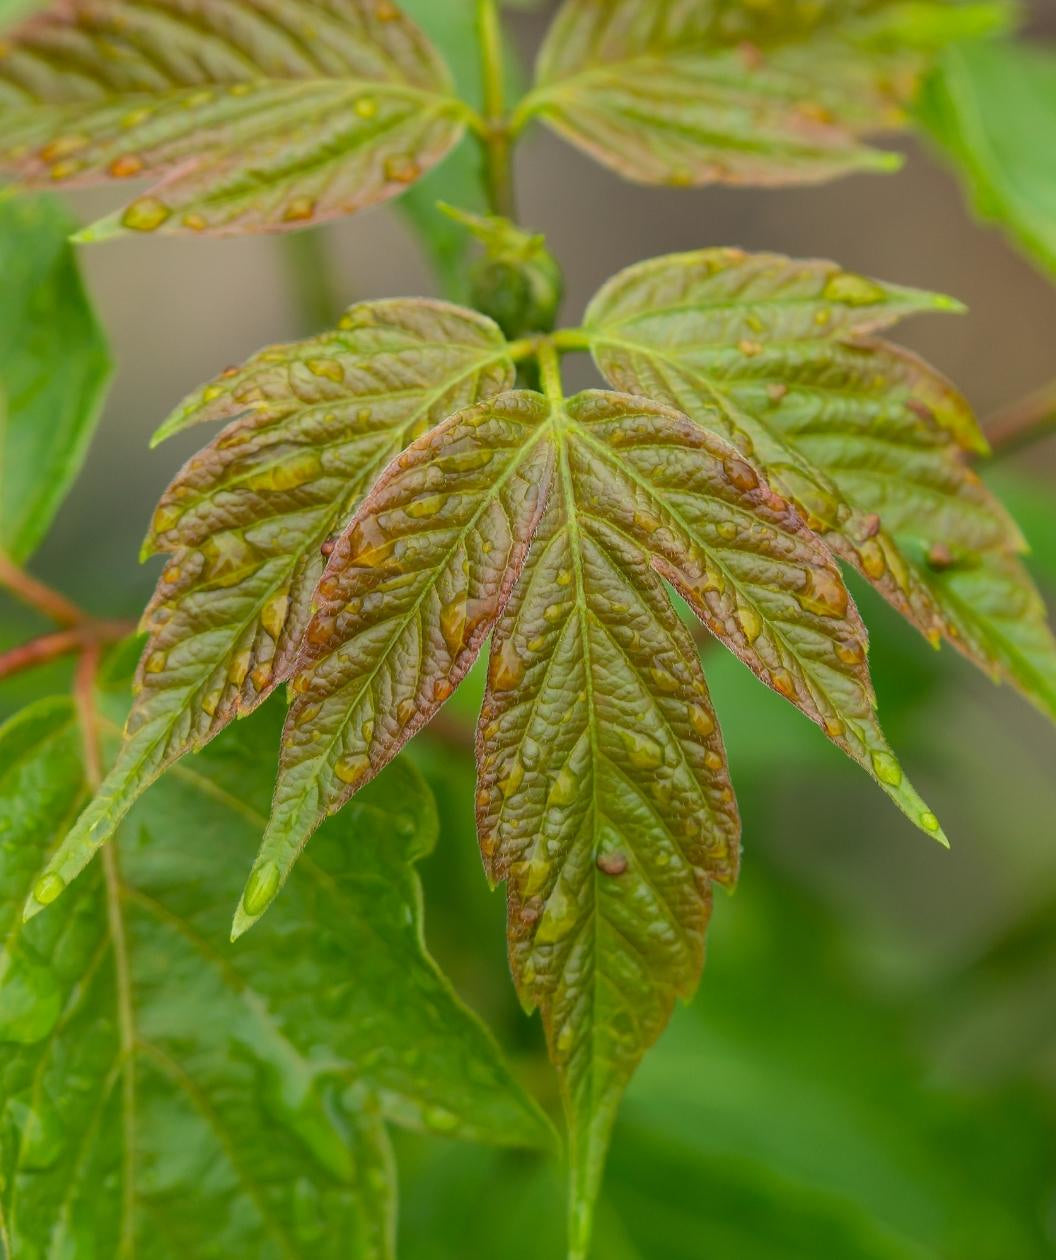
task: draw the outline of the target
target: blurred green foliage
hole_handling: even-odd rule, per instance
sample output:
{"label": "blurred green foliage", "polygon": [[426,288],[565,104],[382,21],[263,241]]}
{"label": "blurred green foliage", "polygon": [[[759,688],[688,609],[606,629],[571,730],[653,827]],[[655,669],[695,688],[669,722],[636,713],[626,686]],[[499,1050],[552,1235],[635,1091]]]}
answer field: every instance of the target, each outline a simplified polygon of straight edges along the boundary
{"label": "blurred green foliage", "polygon": [[964,180],[977,210],[983,218],[996,222],[1039,264],[1056,274],[1056,161],[1053,156],[1053,139],[1056,134],[1056,50],[1008,42],[975,44],[952,48],[944,55],[940,69],[930,79],[918,109],[924,126],[952,161]]}
{"label": "blurred green foliage", "polygon": [[44,536],[84,460],[110,376],[110,363],[105,341],[86,296],[68,238],[76,223],[60,201],[45,197],[21,198],[0,194],[0,274],[4,290],[0,308],[0,550],[19,563],[27,557]]}

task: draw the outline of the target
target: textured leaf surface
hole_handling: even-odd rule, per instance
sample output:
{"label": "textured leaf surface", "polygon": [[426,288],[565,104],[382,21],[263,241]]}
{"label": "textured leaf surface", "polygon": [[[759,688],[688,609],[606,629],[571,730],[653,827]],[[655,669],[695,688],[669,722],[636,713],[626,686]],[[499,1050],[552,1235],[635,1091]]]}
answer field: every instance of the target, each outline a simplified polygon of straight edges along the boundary
{"label": "textured leaf surface", "polygon": [[801,510],[812,527],[930,639],[944,635],[992,675],[1008,678],[1050,713],[1056,654],[1040,600],[1015,555],[1024,546],[1016,525],[966,462],[964,450],[983,451],[986,444],[966,402],[937,372],[907,352],[867,335],[911,313],[954,308],[950,300],[878,283],[823,262],[800,262],[728,249],[655,259],[628,269],[608,283],[591,303],[586,320],[599,367],[614,386],[665,400],[736,443]]}
{"label": "textured leaf surface", "polygon": [[584,1254],[608,1136],[622,1091],[641,1056],[666,1025],[675,998],[692,992],[702,966],[712,878],[732,884],[737,864],[739,825],[722,746],[695,648],[640,547],[590,506],[596,485],[564,457],[559,481],[521,581],[497,626],[478,738],[480,769],[477,824],[490,881],[509,880],[509,957],[526,1006],[542,1008],[551,1056],[561,1076],[572,1135],[572,1252]]}
{"label": "textured leaf surface", "polygon": [[105,341],[82,285],[68,237],[73,225],[68,213],[54,200],[45,198],[21,199],[1,198],[0,203],[0,429],[0,549],[17,562],[23,561],[41,540],[79,470],[97,420],[111,368]]}
{"label": "textured leaf surface", "polygon": [[399,193],[448,152],[462,133],[465,109],[452,95],[447,69],[422,35],[389,0],[237,0],[219,5],[203,0],[71,0],[30,19],[8,36],[0,66],[0,168],[26,184],[77,185],[112,178],[148,177],[157,180],[149,192],[87,233],[92,240],[126,230],[225,234],[290,229],[358,210]]}
{"label": "textured leaf surface", "polygon": [[964,178],[980,215],[1001,225],[1029,255],[1050,271],[1056,273],[1056,169],[1051,156],[1051,138],[1056,130],[1056,52],[1050,49],[1008,43],[950,50],[926,86],[919,112],[926,128],[948,154]]}
{"label": "textured leaf surface", "polygon": [[725,757],[694,646],[664,592],[662,577],[675,585],[710,629],[763,679],[824,727],[831,738],[875,774],[901,807],[929,832],[939,825],[907,784],[875,721],[863,628],[827,551],[733,448],[662,403],[594,390],[554,406],[561,447],[558,483],[524,572],[497,625],[478,737],[479,773],[478,824],[489,877],[509,881],[511,962],[525,1004],[542,1008],[551,1053],[560,1073],[573,1136],[572,1254],[584,1255],[608,1135],[621,1092],[642,1055],[663,1029],[676,997],[692,992],[700,971],[712,880],[732,885],[737,871],[739,826]]}
{"label": "textured leaf surface", "polygon": [[251,853],[267,807],[277,715],[264,712],[158,786],[130,819],[120,843],[72,889],[62,909],[20,926],[17,909],[82,792],[81,737],[71,705],[59,699],[27,709],[0,732],[0,906],[5,941],[0,956],[1,1226],[11,1254],[218,1256],[389,1258],[393,1255],[394,1176],[386,1120],[503,1144],[546,1142],[545,1124],[512,1081],[492,1041],[454,996],[421,945],[420,889],[410,864],[432,846],[436,828],[434,806],[422,780],[403,766],[393,767],[323,834],[287,891],[287,905],[235,951],[226,944],[229,907],[241,877],[238,852]]}
{"label": "textured leaf surface", "polygon": [[[512,391],[455,415],[415,442],[382,475],[335,546],[316,594],[317,610],[309,626],[293,687],[296,697],[287,720],[272,816],[248,890],[261,871],[275,871],[274,892],[287,874],[314,828],[379,771],[448,698],[474,661],[519,572],[548,494],[553,464],[546,403],[538,394]],[[264,910],[246,894],[236,915],[236,936]]]}
{"label": "textured leaf surface", "polygon": [[309,617],[311,595],[325,563],[320,549],[344,523],[382,468],[410,439],[457,409],[511,385],[514,376],[500,332],[491,322],[466,310],[423,300],[368,303],[350,310],[336,331],[299,343],[271,348],[194,394],[162,428],[162,436],[204,421],[231,420],[211,444],[189,461],[162,498],[144,550],[173,553],[143,621],[150,634],[137,677],[138,692],[121,752],[100,792],[52,859],[52,868],[68,883],[113,831],[138,794],[178,757],[205,743],[235,717],[249,712],[287,677]]}
{"label": "textured leaf surface", "polygon": [[538,115],[567,138],[628,178],[643,182],[689,185],[719,182],[763,184],[819,180],[860,168],[890,169],[899,159],[861,145],[861,135],[898,125],[935,48],[950,39],[987,29],[1001,20],[998,5],[950,5],[939,0],[908,6],[896,0],[827,0],[823,3],[747,4],[730,2],[641,4],[638,0],[566,0],[543,46],[537,71],[537,87],[518,110],[519,121]]}

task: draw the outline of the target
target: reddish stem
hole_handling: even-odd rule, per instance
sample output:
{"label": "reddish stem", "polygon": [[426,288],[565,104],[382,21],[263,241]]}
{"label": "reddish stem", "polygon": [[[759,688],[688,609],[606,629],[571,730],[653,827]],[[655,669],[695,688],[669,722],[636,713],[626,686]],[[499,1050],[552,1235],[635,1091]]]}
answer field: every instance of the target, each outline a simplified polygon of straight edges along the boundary
{"label": "reddish stem", "polygon": [[80,652],[97,657],[102,646],[119,641],[135,630],[134,623],[119,621],[98,621],[60,593],[31,576],[0,552],[0,584],[26,604],[66,629],[43,635],[0,654],[0,679],[37,666],[73,652]]}
{"label": "reddish stem", "polygon": [[102,779],[101,757],[94,697],[95,678],[101,655],[101,645],[97,642],[86,647],[80,655],[76,669],[73,692],[81,727],[84,752],[86,778],[93,792],[97,791]]}
{"label": "reddish stem", "polygon": [[1012,404],[998,412],[984,427],[994,455],[1006,455],[1018,450],[1056,430],[1056,383],[1052,383],[1027,397]]}
{"label": "reddish stem", "polygon": [[44,635],[0,654],[0,680],[75,652],[81,652],[119,641],[134,629],[132,623],[87,621],[72,628]]}
{"label": "reddish stem", "polygon": [[35,579],[0,552],[0,583],[21,601],[60,625],[76,626],[91,619],[89,615],[58,592]]}

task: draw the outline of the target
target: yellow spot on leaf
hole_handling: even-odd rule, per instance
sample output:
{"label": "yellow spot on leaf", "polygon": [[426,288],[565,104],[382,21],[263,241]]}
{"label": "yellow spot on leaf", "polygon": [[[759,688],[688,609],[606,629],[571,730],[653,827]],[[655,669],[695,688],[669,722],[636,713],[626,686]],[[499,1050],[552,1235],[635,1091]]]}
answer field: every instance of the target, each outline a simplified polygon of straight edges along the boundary
{"label": "yellow spot on leaf", "polygon": [[125,211],[121,221],[124,226],[135,231],[152,232],[165,223],[172,213],[170,208],[155,197],[142,197],[131,203]]}

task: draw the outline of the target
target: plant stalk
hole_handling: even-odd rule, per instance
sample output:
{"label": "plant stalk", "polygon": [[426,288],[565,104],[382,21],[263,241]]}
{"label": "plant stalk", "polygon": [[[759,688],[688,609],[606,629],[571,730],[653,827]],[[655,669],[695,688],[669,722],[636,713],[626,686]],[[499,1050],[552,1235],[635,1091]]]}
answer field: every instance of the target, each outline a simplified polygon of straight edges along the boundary
{"label": "plant stalk", "polygon": [[560,357],[552,339],[547,336],[539,340],[537,347],[537,359],[539,370],[541,388],[551,402],[559,403],[563,401],[563,387],[560,369]]}
{"label": "plant stalk", "polygon": [[999,411],[985,426],[985,432],[994,456],[1005,456],[1016,452],[1056,431],[1056,382],[1053,382],[1027,397]]}
{"label": "plant stalk", "polygon": [[296,312],[300,335],[311,335],[334,326],[342,311],[342,304],[337,291],[333,262],[329,254],[328,241],[319,228],[285,234],[279,243],[288,286]]}
{"label": "plant stalk", "polygon": [[23,603],[59,625],[75,626],[91,620],[88,614],[61,594],[32,577],[0,552],[0,584]]}
{"label": "plant stalk", "polygon": [[517,217],[513,182],[511,138],[505,110],[504,55],[502,33],[497,0],[477,0],[477,28],[480,47],[483,85],[483,109],[484,131],[481,138],[484,155],[484,182],[490,211],[513,221]]}
{"label": "plant stalk", "polygon": [[90,650],[118,641],[131,631],[132,627],[123,623],[87,623],[41,636],[0,654],[0,680],[50,662],[68,654]]}
{"label": "plant stalk", "polygon": [[136,629],[132,622],[98,620],[56,591],[35,579],[0,553],[0,583],[25,604],[64,628],[54,632],[42,635],[0,654],[0,680],[74,652],[86,653],[96,652],[104,646],[117,642]]}

